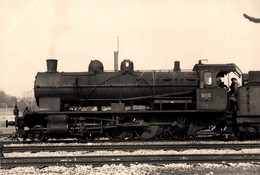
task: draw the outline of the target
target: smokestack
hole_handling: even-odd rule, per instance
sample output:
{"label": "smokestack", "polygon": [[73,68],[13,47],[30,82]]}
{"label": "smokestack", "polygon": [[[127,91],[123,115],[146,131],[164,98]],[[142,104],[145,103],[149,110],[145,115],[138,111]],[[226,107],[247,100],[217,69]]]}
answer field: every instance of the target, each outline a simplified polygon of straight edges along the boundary
{"label": "smokestack", "polygon": [[175,61],[174,64],[174,71],[181,71],[180,66],[180,61]]}
{"label": "smokestack", "polygon": [[53,59],[48,59],[46,60],[47,64],[47,72],[57,72],[57,61],[59,60]]}
{"label": "smokestack", "polygon": [[119,52],[118,51],[114,51],[114,71],[118,71],[118,54]]}

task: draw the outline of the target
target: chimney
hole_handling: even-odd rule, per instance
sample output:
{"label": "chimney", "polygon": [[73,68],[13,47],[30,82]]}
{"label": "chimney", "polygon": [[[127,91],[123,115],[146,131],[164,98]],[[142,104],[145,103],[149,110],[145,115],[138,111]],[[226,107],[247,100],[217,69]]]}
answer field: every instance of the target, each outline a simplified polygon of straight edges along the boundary
{"label": "chimney", "polygon": [[59,60],[53,59],[48,59],[46,60],[47,64],[47,72],[57,72],[57,61]]}
{"label": "chimney", "polygon": [[118,51],[114,51],[114,71],[118,71]]}
{"label": "chimney", "polygon": [[180,66],[180,61],[175,61],[174,64],[174,71],[181,71]]}

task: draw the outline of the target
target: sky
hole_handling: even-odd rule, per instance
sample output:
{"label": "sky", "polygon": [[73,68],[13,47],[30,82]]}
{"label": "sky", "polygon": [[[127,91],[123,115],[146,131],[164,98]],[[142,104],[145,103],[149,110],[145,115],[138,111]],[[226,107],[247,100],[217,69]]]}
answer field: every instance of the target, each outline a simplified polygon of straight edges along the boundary
{"label": "sky", "polygon": [[103,63],[105,70],[113,70],[114,66],[113,55],[117,48],[117,40],[119,36],[119,62],[127,58],[133,61],[135,70],[172,69],[175,61],[180,61],[182,69],[191,69],[201,59],[208,59],[208,63],[235,63],[245,74],[250,70],[260,70],[260,25],[243,18],[244,13],[250,16],[260,18],[260,0],[254,0],[174,0],[100,0],[96,1],[80,0],[0,0],[0,89],[11,95],[21,97],[27,92],[33,90],[34,80],[37,72],[46,72],[46,59],[53,58],[58,60],[58,71],[71,72],[83,72],[88,70],[88,66],[91,60],[98,59]]}

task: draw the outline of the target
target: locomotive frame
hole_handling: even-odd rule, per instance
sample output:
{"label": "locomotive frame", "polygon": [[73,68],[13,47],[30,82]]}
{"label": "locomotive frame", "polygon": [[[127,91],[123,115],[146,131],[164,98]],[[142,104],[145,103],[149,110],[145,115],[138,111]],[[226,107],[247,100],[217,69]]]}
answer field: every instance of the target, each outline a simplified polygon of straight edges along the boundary
{"label": "locomotive frame", "polygon": [[[7,121],[7,125],[15,125],[17,129],[17,134],[25,140],[29,138],[32,140],[44,141],[50,137],[60,138],[63,137],[67,138],[69,137],[90,140],[97,137],[107,137],[113,140],[119,141],[131,137],[137,137],[143,140],[150,140],[160,137],[180,140],[190,137],[195,137],[198,131],[209,128],[212,131],[222,134],[232,134],[240,137],[244,136],[248,137],[258,137],[260,125],[259,113],[260,105],[257,99],[260,94],[260,73],[256,71],[246,74],[242,74],[241,70],[234,64],[204,64],[200,61],[194,67],[192,71],[188,72],[181,71],[180,62],[175,62],[175,67],[170,71],[134,71],[134,64],[129,60],[124,60],[121,64],[121,71],[105,72],[103,69],[103,64],[97,60],[91,61],[88,72],[75,72],[69,73],[61,72],[57,72],[57,60],[47,60],[47,72],[38,73],[36,77],[34,90],[37,103],[39,107],[39,111],[35,111],[25,110],[21,117],[16,106],[14,112],[15,116],[15,122]],[[217,84],[217,79],[232,72],[239,77],[242,77],[242,86],[239,88],[237,109],[228,110],[228,91]]]}

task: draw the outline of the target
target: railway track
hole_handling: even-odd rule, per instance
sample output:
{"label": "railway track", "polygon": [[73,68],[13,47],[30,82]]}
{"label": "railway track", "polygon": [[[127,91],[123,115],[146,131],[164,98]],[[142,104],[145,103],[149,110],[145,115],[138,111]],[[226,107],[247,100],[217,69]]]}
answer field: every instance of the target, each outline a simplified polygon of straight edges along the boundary
{"label": "railway track", "polygon": [[[83,140],[71,139],[62,139],[48,140],[44,142],[39,142],[35,141],[35,142],[27,140],[25,141],[11,140],[9,139],[1,141],[4,144],[19,144],[26,143],[24,144],[39,143],[90,143]],[[106,139],[99,139],[90,141],[92,143],[115,143],[115,141],[113,141]],[[193,141],[191,140],[198,141],[214,141],[214,139],[210,138],[199,138],[201,139],[196,138],[194,139],[189,139],[185,141]],[[120,142],[144,142],[143,140],[137,139],[131,139],[122,141]],[[167,142],[172,143],[173,141],[174,140],[160,139],[158,140],[151,140],[154,142]],[[216,138],[215,141],[217,140]]]}
{"label": "railway track", "polygon": [[[42,143],[119,143],[117,142],[106,139],[96,139],[89,142],[83,141],[85,140],[69,139],[55,139],[53,140],[51,139],[44,142],[39,142],[35,141],[35,142],[27,140],[26,141],[12,140],[8,139],[6,140],[2,140],[1,143],[4,144],[23,144]],[[200,138],[191,138],[183,141],[181,142],[187,141],[185,142],[192,141],[196,141],[194,142],[203,141],[207,141],[205,142],[214,141],[235,141],[221,138],[213,137],[202,137]],[[163,139],[159,139],[157,140],[153,140],[151,141],[156,143],[158,142],[173,143],[177,141],[173,140]],[[145,142],[143,140],[137,139],[131,139],[127,140],[121,141],[121,143],[141,142]],[[253,141],[259,141],[260,144],[260,139],[256,139]],[[1,134],[0,137],[1,139]],[[150,141],[145,141],[148,142]],[[177,142],[179,142],[178,140]]]}
{"label": "railway track", "polygon": [[[125,165],[142,163],[157,164],[182,163],[214,163],[249,162],[253,162],[260,163],[260,154],[245,153],[241,154],[176,154],[142,155],[104,155],[70,156],[48,156],[42,157],[43,156],[32,157],[0,157],[0,168],[7,169],[17,167],[33,166],[38,167],[52,166],[57,165],[62,166],[85,165],[92,165],[115,164],[127,164]],[[143,149],[144,150],[172,150],[199,149],[231,149],[254,148],[259,148],[260,144],[255,143],[253,144],[236,144],[232,143],[232,144],[167,144],[160,145],[158,144],[138,145],[132,145],[134,144],[126,145],[74,145],[52,146],[48,145],[36,146],[31,145],[15,146],[5,145],[1,148],[3,153],[14,152],[22,152],[59,151],[86,151],[93,152],[99,150],[107,151],[116,150],[124,150],[131,151]]]}
{"label": "railway track", "polygon": [[115,164],[123,164],[127,165],[132,164],[146,163],[155,164],[183,163],[220,163],[243,162],[254,162],[258,163],[260,160],[260,154],[201,154],[197,155],[185,154],[180,154],[178,155],[125,155],[109,156],[105,155],[97,156],[71,156],[53,157],[55,156],[49,157],[15,157],[1,158],[0,164],[2,169],[7,169],[15,167],[34,166],[38,167],[53,166],[62,166],[83,165],[92,165]]}
{"label": "railway track", "polygon": [[248,148],[246,149],[253,148],[260,148],[260,144],[256,143],[252,144],[246,144],[240,143],[242,144],[165,144],[161,145],[157,144],[146,144],[142,145],[136,144],[138,145],[131,144],[125,145],[116,145],[118,144],[110,145],[45,145],[37,146],[29,145],[13,146],[3,145],[2,150],[3,153],[12,152],[25,152],[30,151],[28,152],[50,151],[95,151],[100,150],[104,151],[118,150],[131,151],[143,149],[144,150],[177,150],[198,149],[229,149],[238,150]]}

